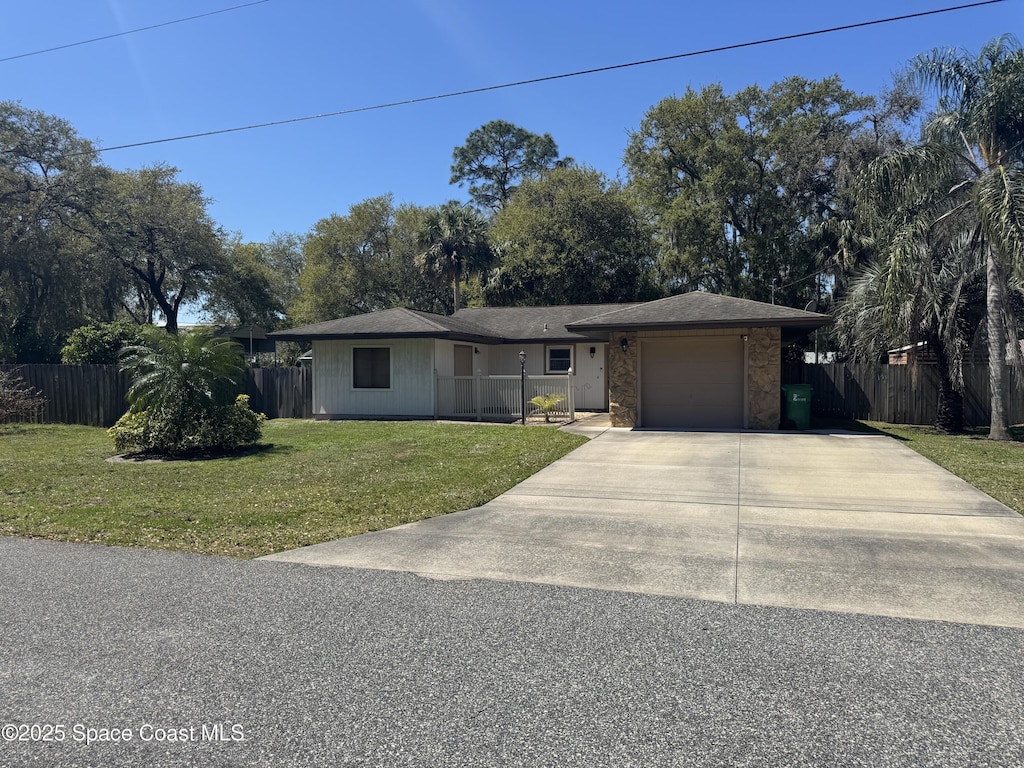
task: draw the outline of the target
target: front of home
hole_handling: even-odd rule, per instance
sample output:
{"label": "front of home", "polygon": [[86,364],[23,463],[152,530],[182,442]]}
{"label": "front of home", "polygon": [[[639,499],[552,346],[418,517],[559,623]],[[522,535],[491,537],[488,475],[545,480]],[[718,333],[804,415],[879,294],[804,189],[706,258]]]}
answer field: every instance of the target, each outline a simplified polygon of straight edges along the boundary
{"label": "front of home", "polygon": [[646,303],[464,309],[447,316],[398,308],[335,320],[271,334],[273,338],[313,344],[313,408],[316,418],[502,418],[517,413],[525,379],[532,393],[562,393],[570,410],[609,410],[613,425],[659,428],[776,429],[780,424],[781,346],[829,322],[824,315],[746,300],[695,292]]}

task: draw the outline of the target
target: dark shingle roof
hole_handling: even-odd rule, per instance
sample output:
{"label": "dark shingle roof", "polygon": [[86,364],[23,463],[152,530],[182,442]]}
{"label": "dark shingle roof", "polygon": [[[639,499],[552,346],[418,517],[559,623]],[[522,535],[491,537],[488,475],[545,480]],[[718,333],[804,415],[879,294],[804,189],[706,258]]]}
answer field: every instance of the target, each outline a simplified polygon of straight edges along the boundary
{"label": "dark shingle roof", "polygon": [[489,339],[489,332],[460,319],[404,308],[395,308],[381,311],[347,317],[269,334],[271,338],[279,340],[382,338],[399,337],[449,338],[461,340],[485,342]]}
{"label": "dark shingle roof", "polygon": [[826,315],[777,305],[701,292],[691,292],[624,308],[593,316],[569,325],[569,330],[583,333],[606,332],[617,330],[641,330],[757,326],[797,327],[811,330],[831,322]]}
{"label": "dark shingle roof", "polygon": [[409,338],[443,338],[484,343],[567,342],[601,338],[616,330],[699,328],[757,326],[778,326],[808,331],[828,323],[828,316],[781,306],[699,292],[694,292],[645,303],[547,306],[543,307],[496,307],[464,309],[447,316],[403,308],[397,308],[348,317],[270,334],[270,338],[278,340]]}
{"label": "dark shingle roof", "polygon": [[577,341],[593,338],[583,333],[567,329],[567,325],[599,315],[640,305],[616,303],[617,304],[562,305],[539,307],[495,307],[464,309],[454,313],[453,319],[466,321],[486,330],[497,339],[510,342],[545,341]]}

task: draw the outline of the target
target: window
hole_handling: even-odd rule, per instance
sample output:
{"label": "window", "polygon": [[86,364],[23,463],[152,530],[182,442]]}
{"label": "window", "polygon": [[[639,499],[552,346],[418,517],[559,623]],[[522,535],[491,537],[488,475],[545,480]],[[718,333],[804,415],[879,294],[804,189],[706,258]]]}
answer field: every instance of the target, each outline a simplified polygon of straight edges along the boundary
{"label": "window", "polygon": [[387,389],[391,387],[390,372],[390,347],[358,347],[353,349],[353,387],[359,389]]}
{"label": "window", "polygon": [[546,373],[553,374],[562,374],[567,373],[572,366],[572,346],[553,346],[546,349]]}

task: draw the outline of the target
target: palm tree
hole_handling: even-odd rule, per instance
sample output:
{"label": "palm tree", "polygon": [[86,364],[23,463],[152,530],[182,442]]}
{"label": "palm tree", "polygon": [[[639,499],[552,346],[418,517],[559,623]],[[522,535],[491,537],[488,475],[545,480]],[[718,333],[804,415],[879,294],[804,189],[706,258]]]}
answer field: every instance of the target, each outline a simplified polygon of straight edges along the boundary
{"label": "palm tree", "polygon": [[[910,64],[909,78],[939,96],[936,111],[925,127],[925,141],[914,147],[888,155],[873,163],[872,173],[877,184],[888,187],[897,199],[912,200],[939,178],[956,178],[947,193],[945,208],[934,223],[953,223],[966,233],[984,256],[986,279],[986,323],[989,357],[991,416],[989,438],[1008,440],[1006,390],[1007,338],[1014,329],[1008,299],[1010,275],[1024,273],[1024,110],[1024,53],[1016,39],[1006,35],[986,44],[976,58],[961,50],[936,50],[918,57]],[[1016,343],[1012,345],[1013,355],[1019,356]]]}
{"label": "palm tree", "polygon": [[127,395],[132,411],[150,411],[154,413],[167,410],[196,413],[207,412],[216,407],[228,405],[234,400],[248,367],[239,344],[226,337],[214,337],[211,330],[197,330],[190,333],[172,334],[157,330],[148,331],[145,343],[124,348],[121,354],[121,368],[130,374],[131,383]]}
{"label": "palm tree", "polygon": [[418,236],[419,244],[423,250],[417,258],[418,263],[425,272],[436,274],[453,283],[453,312],[460,308],[460,283],[469,272],[481,269],[487,266],[490,254],[487,241],[488,224],[481,214],[471,208],[456,201],[450,201],[428,212]]}
{"label": "palm tree", "polygon": [[837,337],[853,358],[875,361],[892,345],[925,342],[935,357],[939,386],[936,426],[947,432],[961,432],[964,424],[963,397],[963,360],[972,328],[981,318],[970,317],[981,296],[984,278],[983,262],[966,234],[956,234],[952,241],[943,242],[920,216],[896,226],[885,239],[889,245],[850,282],[847,294],[837,308],[835,329]]}

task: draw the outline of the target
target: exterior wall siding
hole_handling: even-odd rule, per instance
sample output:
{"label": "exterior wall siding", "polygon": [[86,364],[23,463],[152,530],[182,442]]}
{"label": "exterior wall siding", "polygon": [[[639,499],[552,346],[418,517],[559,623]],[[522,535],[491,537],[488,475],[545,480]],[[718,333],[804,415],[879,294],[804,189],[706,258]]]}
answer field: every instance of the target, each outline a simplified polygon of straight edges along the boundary
{"label": "exterior wall siding", "polygon": [[[454,351],[457,344],[461,345],[472,346],[475,351],[473,357],[473,367],[474,375],[489,375],[489,359],[492,346],[478,343],[460,342],[439,339],[434,342],[435,346],[435,360],[434,365],[437,375],[448,377],[454,375],[455,357]],[[516,358],[516,373],[518,373],[518,358]]]}
{"label": "exterior wall siding", "polygon": [[[377,417],[400,417],[433,418],[435,403],[435,339],[383,339],[370,341],[329,340],[313,342],[314,370],[313,393],[313,413],[316,418]],[[354,389],[352,375],[352,351],[354,347],[390,347],[391,387],[385,390]]]}
{"label": "exterior wall siding", "polygon": [[490,375],[519,375],[521,371],[519,356],[520,351],[526,352],[526,375],[544,375],[544,344],[502,344],[492,346],[490,350]]}

